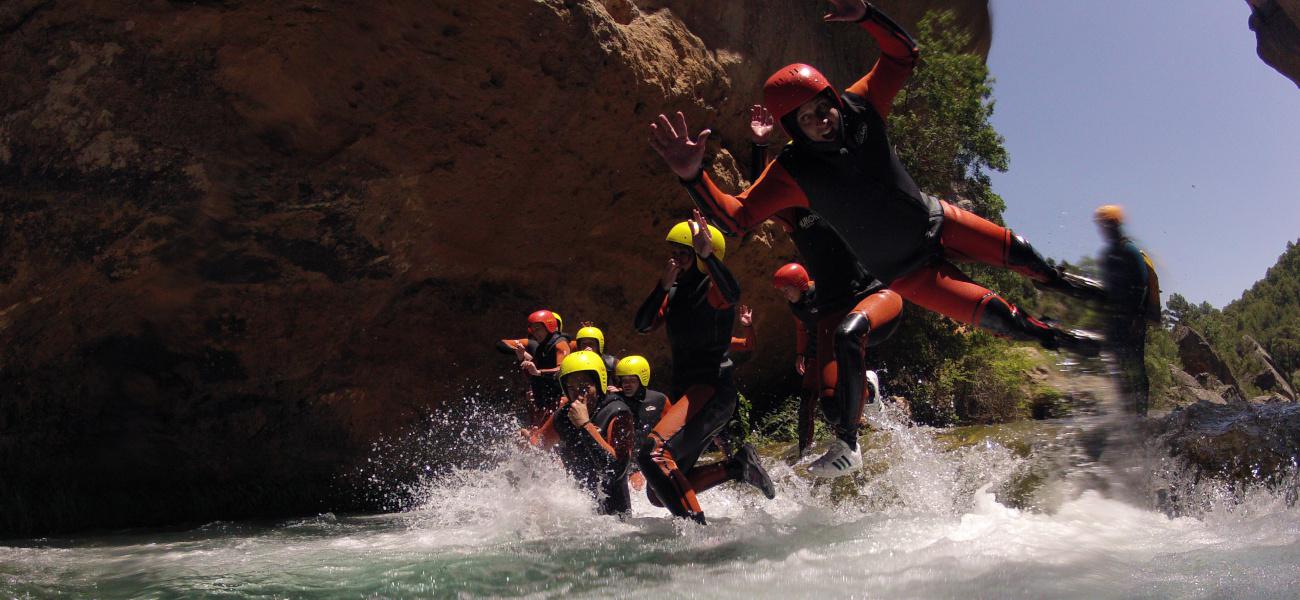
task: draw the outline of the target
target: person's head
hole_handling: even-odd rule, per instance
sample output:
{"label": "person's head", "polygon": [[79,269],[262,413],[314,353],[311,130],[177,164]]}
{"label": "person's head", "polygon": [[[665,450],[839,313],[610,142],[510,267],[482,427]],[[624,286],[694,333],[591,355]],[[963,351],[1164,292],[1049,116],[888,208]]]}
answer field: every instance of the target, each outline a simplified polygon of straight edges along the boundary
{"label": "person's head", "polygon": [[800,263],[788,263],[777,270],[773,276],[772,284],[788,302],[793,303],[800,301],[806,292],[812,289],[814,284],[805,268]]}
{"label": "person's head", "polygon": [[564,389],[566,397],[572,400],[583,398],[590,401],[602,396],[606,387],[607,375],[603,359],[596,353],[589,351],[578,351],[570,354],[562,361],[559,374],[560,381]]}
{"label": "person's head", "polygon": [[529,333],[532,338],[537,341],[543,341],[552,333],[559,331],[559,324],[557,316],[551,311],[543,309],[530,314],[528,318],[529,329]]}
{"label": "person's head", "polygon": [[1094,219],[1105,238],[1112,240],[1122,237],[1123,224],[1125,219],[1124,212],[1121,206],[1113,204],[1107,204],[1097,208],[1094,214]]}
{"label": "person's head", "polygon": [[[673,226],[665,238],[668,244],[671,257],[684,269],[688,268],[691,263],[691,259],[696,257],[693,244],[693,226],[699,226],[690,221],[683,221]],[[710,241],[714,253],[720,261],[725,257],[726,243],[720,230],[709,224],[711,234]],[[703,264],[696,259],[697,265],[701,271],[706,270]]]}
{"label": "person's head", "polygon": [[576,347],[580,350],[587,350],[599,353],[603,353],[603,348],[605,341],[603,333],[599,328],[589,326],[579,329],[575,335],[575,339]]}
{"label": "person's head", "polygon": [[795,141],[832,142],[838,140],[843,107],[834,89],[818,70],[807,64],[797,63],[781,68],[769,77],[764,86],[764,104],[780,123],[787,134]]}
{"label": "person's head", "polygon": [[629,397],[634,396],[642,388],[648,387],[650,380],[650,365],[643,356],[633,355],[621,359],[616,365],[615,374],[623,395]]}

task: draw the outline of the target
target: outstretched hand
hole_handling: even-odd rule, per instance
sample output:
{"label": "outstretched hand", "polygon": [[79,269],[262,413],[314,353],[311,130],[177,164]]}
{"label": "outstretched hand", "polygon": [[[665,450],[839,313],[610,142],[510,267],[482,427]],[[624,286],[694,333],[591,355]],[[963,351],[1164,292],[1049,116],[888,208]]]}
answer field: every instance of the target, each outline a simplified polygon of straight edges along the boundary
{"label": "outstretched hand", "polygon": [[753,312],[752,308],[745,304],[741,304],[738,306],[739,318],[739,322],[742,326],[747,327],[751,326],[753,321]]}
{"label": "outstretched hand", "polygon": [[823,18],[825,22],[852,22],[860,20],[867,14],[868,8],[867,3],[862,0],[829,0],[829,11]]}
{"label": "outstretched hand", "polygon": [[692,214],[692,238],[693,246],[697,256],[702,260],[707,259],[713,252],[712,236],[713,234],[702,214],[698,209],[693,209]]}
{"label": "outstretched hand", "polygon": [[775,121],[770,111],[764,106],[760,104],[751,105],[750,114],[751,141],[756,144],[764,144],[770,141],[770,135],[774,128]]}
{"label": "outstretched hand", "polygon": [[694,179],[700,172],[706,148],[705,142],[712,131],[708,129],[701,130],[697,137],[692,139],[683,113],[679,111],[676,115],[676,127],[667,116],[660,114],[655,122],[650,124],[651,135],[649,140],[652,147],[664,158],[671,170],[680,178],[686,180]]}

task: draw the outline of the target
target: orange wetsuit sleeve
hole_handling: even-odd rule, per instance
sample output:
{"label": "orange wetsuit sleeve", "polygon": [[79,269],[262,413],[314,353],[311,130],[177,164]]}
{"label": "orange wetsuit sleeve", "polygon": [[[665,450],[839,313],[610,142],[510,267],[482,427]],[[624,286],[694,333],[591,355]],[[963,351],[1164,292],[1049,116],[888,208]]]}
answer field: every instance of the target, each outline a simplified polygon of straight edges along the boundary
{"label": "orange wetsuit sleeve", "polygon": [[635,426],[629,417],[621,415],[613,418],[607,426],[606,438],[607,444],[612,450],[612,456],[617,461],[622,462],[631,460],[632,454],[636,444]]}
{"label": "orange wetsuit sleeve", "polygon": [[746,190],[735,197],[721,191],[706,173],[702,172],[695,180],[682,182],[692,198],[702,211],[724,232],[737,235],[755,227],[785,208],[808,206],[807,198],[794,180],[778,161],[772,161],[754,183]]}
{"label": "orange wetsuit sleeve", "polygon": [[730,349],[733,352],[752,352],[756,346],[756,337],[754,331],[753,324],[742,327],[743,337],[733,337],[731,342]]}
{"label": "orange wetsuit sleeve", "polygon": [[562,415],[567,419],[567,414],[562,410],[568,403],[568,399],[562,396],[556,410],[551,413],[543,424],[533,431],[529,439],[530,444],[537,447],[546,448],[552,448],[560,442],[558,434],[555,429],[554,420]]}
{"label": "orange wetsuit sleeve", "polygon": [[888,116],[894,98],[901,89],[914,68],[919,52],[914,40],[896,24],[879,12],[869,9],[868,18],[861,22],[861,26],[875,38],[881,49],[881,55],[871,70],[862,78],[847,88],[847,92],[860,96],[869,101],[882,118]]}
{"label": "orange wetsuit sleeve", "polygon": [[796,330],[796,351],[798,355],[806,357],[808,344],[810,339],[810,334],[805,323],[801,319],[795,318]]}

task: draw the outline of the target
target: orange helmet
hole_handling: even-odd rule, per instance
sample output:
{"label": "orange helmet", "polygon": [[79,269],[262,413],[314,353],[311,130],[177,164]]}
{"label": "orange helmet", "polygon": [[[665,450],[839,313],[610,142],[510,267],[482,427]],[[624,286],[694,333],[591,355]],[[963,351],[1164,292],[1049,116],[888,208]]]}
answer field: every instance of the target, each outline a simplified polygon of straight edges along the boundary
{"label": "orange helmet", "polygon": [[[764,104],[778,121],[795,111],[800,106],[827,90],[838,105],[839,100],[835,91],[823,74],[813,67],[802,63],[795,63],[781,68],[768,78],[764,86]],[[787,131],[786,134],[793,136],[795,132]],[[788,128],[783,121],[783,128]]]}
{"label": "orange helmet", "polygon": [[558,317],[551,311],[543,309],[535,312],[529,315],[528,320],[529,324],[539,323],[543,324],[549,333],[556,333],[559,329]]}
{"label": "orange helmet", "polygon": [[775,288],[791,287],[801,291],[807,291],[813,284],[806,269],[800,263],[789,263],[779,268],[774,274],[772,283]]}
{"label": "orange helmet", "polygon": [[1097,222],[1118,225],[1124,223],[1124,214],[1123,210],[1119,205],[1107,204],[1095,209],[1094,217]]}

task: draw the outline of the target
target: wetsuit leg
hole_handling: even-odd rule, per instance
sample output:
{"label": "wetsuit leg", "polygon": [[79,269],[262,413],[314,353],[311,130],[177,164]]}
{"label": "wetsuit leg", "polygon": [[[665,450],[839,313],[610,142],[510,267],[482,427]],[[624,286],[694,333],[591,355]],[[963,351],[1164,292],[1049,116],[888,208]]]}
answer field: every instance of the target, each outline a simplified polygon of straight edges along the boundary
{"label": "wetsuit leg", "polygon": [[902,298],[892,290],[884,289],[868,296],[857,304],[840,323],[835,335],[835,355],[838,366],[838,378],[835,394],[838,416],[835,426],[837,436],[853,449],[857,448],[858,430],[867,393],[865,352],[871,342],[870,338],[873,331],[882,330],[897,319],[902,309]]}
{"label": "wetsuit leg", "polygon": [[1008,302],[995,293],[974,282],[949,262],[944,261],[937,264],[923,267],[891,283],[889,287],[908,301],[961,322],[977,326],[999,336],[1024,341],[1036,341],[1048,349],[1066,348],[1085,355],[1097,355],[1097,342],[1087,337],[1064,331],[1046,324]]}
{"label": "wetsuit leg", "polygon": [[626,473],[615,478],[606,473],[601,482],[599,497],[599,514],[615,514],[628,512],[631,508],[627,477]]}
{"label": "wetsuit leg", "polygon": [[941,201],[944,211],[944,221],[941,237],[945,257],[954,260],[981,263],[1010,269],[1029,278],[1042,287],[1088,301],[1102,301],[1106,297],[1101,283],[1073,274],[1064,273],[1060,268],[1051,265],[1022,237],[1007,229],[970,212]]}
{"label": "wetsuit leg", "polygon": [[690,518],[704,523],[704,515],[696,497],[696,491],[688,476],[698,458],[718,432],[723,428],[734,411],[737,400],[736,391],[729,381],[719,381],[712,385],[698,384],[690,386],[683,395],[666,409],[659,422],[643,441],[638,459],[649,488],[674,516]]}
{"label": "wetsuit leg", "polygon": [[798,422],[798,451],[801,456],[811,446],[815,426],[816,412],[820,387],[820,368],[816,356],[805,356],[805,372],[802,378],[800,397],[800,403],[797,416]]}

